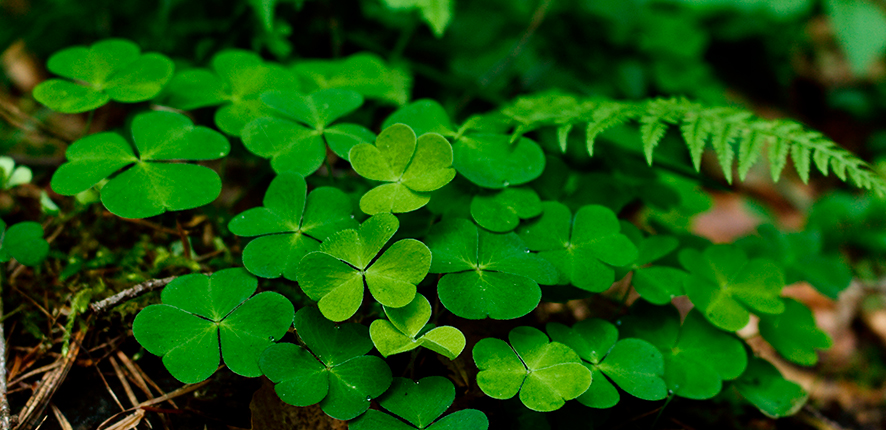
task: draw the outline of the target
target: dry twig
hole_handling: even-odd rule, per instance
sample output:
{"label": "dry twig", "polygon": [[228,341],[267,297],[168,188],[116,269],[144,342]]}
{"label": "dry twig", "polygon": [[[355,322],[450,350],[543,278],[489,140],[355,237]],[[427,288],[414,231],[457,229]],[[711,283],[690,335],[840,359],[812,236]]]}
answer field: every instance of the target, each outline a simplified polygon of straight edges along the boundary
{"label": "dry twig", "polygon": [[147,293],[162,288],[177,278],[173,276],[165,278],[148,280],[100,301],[96,303],[90,304],[90,308],[95,314],[100,314],[109,310],[121,302],[132,299]]}

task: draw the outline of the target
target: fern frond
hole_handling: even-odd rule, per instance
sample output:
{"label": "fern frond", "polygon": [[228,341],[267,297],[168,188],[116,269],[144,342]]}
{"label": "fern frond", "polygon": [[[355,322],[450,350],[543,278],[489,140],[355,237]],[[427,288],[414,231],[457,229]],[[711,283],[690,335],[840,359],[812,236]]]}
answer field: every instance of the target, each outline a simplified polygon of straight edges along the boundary
{"label": "fern frond", "polygon": [[[702,155],[709,142],[717,156],[727,181],[731,183],[736,155],[733,144],[738,143],[737,159],[739,179],[744,180],[749,171],[766,149],[773,181],[778,181],[790,157],[800,178],[807,183],[813,164],[824,176],[831,172],[842,181],[848,181],[861,188],[869,189],[882,196],[886,194],[886,180],[875,172],[867,163],[819,133],[808,129],[792,120],[764,120],[743,109],[731,107],[709,107],[680,98],[653,99],[640,102],[582,101],[575,97],[560,95],[543,97],[535,96],[520,99],[502,111],[521,132],[547,125],[557,125],[559,143],[563,149],[572,125],[587,124],[586,142],[589,154],[593,155],[593,146],[598,135],[611,128],[634,121],[639,123],[643,150],[646,160],[651,164],[655,150],[671,126],[677,126],[687,146],[695,169],[700,169]],[[534,114],[529,114],[534,109],[541,111]]]}

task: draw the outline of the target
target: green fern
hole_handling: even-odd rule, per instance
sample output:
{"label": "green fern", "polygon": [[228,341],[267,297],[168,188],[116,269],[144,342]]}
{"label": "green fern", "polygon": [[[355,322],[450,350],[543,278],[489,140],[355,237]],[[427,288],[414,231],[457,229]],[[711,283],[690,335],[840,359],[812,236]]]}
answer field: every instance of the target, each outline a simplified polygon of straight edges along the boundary
{"label": "green fern", "polygon": [[[644,154],[648,163],[652,164],[654,150],[671,127],[676,125],[686,143],[695,169],[699,171],[703,152],[709,143],[717,155],[727,182],[732,183],[734,166],[736,159],[739,178],[744,180],[749,170],[758,160],[763,151],[767,150],[773,182],[779,179],[789,156],[803,182],[808,182],[812,164],[826,176],[830,170],[842,181],[850,181],[859,187],[872,190],[881,196],[886,195],[886,180],[873,171],[867,163],[819,133],[808,129],[792,120],[764,120],[741,108],[729,107],[710,107],[681,98],[653,99],[639,102],[583,101],[568,95],[550,93],[521,98],[501,111],[516,126],[515,136],[544,126],[557,126],[560,147],[565,151],[565,142],[574,125],[587,124],[586,143],[588,151],[592,156],[596,137],[611,128],[632,122],[639,122]],[[737,155],[732,145],[738,141]]]}

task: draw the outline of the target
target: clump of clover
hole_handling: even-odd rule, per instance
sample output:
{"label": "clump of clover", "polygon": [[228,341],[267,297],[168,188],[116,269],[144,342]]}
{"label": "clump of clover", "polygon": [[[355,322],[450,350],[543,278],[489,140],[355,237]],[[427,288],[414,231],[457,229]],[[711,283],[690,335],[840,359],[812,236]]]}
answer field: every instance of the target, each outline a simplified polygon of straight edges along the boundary
{"label": "clump of clover", "polygon": [[[420,354],[434,354],[487,396],[497,399],[517,398],[532,411],[554,411],[572,400],[592,408],[613,408],[625,394],[652,402],[669,398],[711,399],[729,385],[768,416],[787,416],[802,406],[807,394],[764,360],[748,356],[742,340],[734,334],[757,315],[760,335],[788,360],[810,366],[831,342],[802,303],[780,297],[786,281],[807,280],[832,298],[846,287],[848,268],[834,255],[821,255],[821,238],[802,234],[785,235],[762,227],[760,236],[729,245],[712,245],[676,234],[655,234],[618,218],[617,213],[634,199],[656,208],[697,189],[635,167],[590,173],[570,158],[575,124],[587,123],[587,157],[599,132],[639,114],[640,105],[609,105],[553,93],[521,98],[498,112],[474,116],[457,126],[438,102],[425,99],[408,103],[408,77],[371,54],[358,54],[343,60],[302,61],[288,69],[246,51],[225,50],[212,57],[209,67],[173,71],[171,61],[157,54],[143,54],[130,42],[113,39],[60,52],[50,59],[50,70],[73,81],[54,79],[40,85],[33,95],[58,112],[85,112],[113,100],[126,102],[153,100],[165,108],[135,115],[126,134],[108,131],[82,137],[66,150],[67,161],[52,176],[51,189],[66,196],[97,188],[107,210],[124,218],[142,218],[209,205],[223,190],[220,174],[196,162],[225,158],[231,150],[227,137],[171,109],[213,108],[216,128],[241,139],[250,162],[265,163],[273,176],[260,205],[233,216],[226,226],[235,236],[254,238],[242,249],[243,268],[222,267],[210,275],[195,273],[178,277],[161,292],[161,303],[143,308],[133,322],[134,337],[146,350],[160,357],[173,378],[191,383],[207,380],[222,364],[240,376],[269,378],[282,401],[297,406],[315,405],[355,429],[485,429],[490,425],[484,412],[466,408],[444,415],[454,402],[456,389],[446,377],[428,376],[416,381],[395,376],[391,356],[409,352],[412,372]],[[631,285],[641,298],[612,322],[590,317],[570,325],[550,322],[544,331],[525,325],[512,325],[505,341],[477,330],[468,320],[512,320],[530,315],[543,300],[593,296],[616,284]],[[30,220],[7,227],[0,220],[0,261],[15,259],[25,265],[39,265],[49,253],[41,225]],[[273,291],[258,292],[258,276],[296,283],[306,297],[296,302]],[[363,113],[365,99],[402,105],[375,128]],[[31,176],[1,157],[3,189],[25,182]],[[652,163],[651,127],[667,126],[643,119],[644,155]],[[670,300],[684,294],[695,306],[683,319]],[[478,372],[466,371],[464,349],[468,349]],[[659,108],[688,109],[672,100],[655,104]],[[700,158],[698,139],[691,139],[693,160]],[[602,182],[598,179],[627,178],[632,184]],[[603,189],[632,190],[626,198]]]}

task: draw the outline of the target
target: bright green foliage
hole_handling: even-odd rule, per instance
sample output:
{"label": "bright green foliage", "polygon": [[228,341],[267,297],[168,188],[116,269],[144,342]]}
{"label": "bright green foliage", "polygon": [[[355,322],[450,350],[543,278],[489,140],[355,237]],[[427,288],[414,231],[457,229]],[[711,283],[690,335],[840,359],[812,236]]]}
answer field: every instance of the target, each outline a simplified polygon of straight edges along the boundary
{"label": "bright green foliage", "polygon": [[777,315],[760,315],[759,330],[762,337],[768,342],[783,356],[789,360],[801,365],[810,366],[816,364],[818,360],[816,349],[827,349],[833,344],[829,335],[817,327],[811,310],[801,303],[792,299],[785,299],[785,311]]}
{"label": "bright green foliage", "polygon": [[535,411],[546,412],[558,409],[564,405],[565,401],[573,399],[584,393],[591,384],[591,371],[583,365],[581,359],[576,352],[564,344],[550,341],[544,333],[532,327],[521,326],[511,330],[508,337],[510,344],[496,338],[485,338],[478,342],[473,349],[473,357],[478,370],[477,383],[481,390],[489,396],[498,399],[508,399],[519,393],[519,398],[526,407]]}
{"label": "bright green foliage", "polygon": [[766,415],[773,418],[779,418],[794,415],[806,402],[808,395],[797,383],[786,380],[772,364],[760,358],[755,357],[749,360],[747,369],[734,384],[739,393]]}
{"label": "bright green foliage", "polygon": [[54,173],[51,184],[53,191],[63,195],[74,195],[87,190],[102,180],[122,169],[128,168],[112,178],[102,187],[101,196],[102,202],[109,211],[124,218],[144,218],[154,216],[169,210],[183,210],[202,206],[214,200],[221,192],[221,181],[217,174],[209,168],[200,165],[166,162],[176,160],[210,160],[224,157],[230,149],[227,139],[219,133],[206,127],[196,126],[184,115],[168,112],[151,112],[138,115],[132,122],[132,140],[137,151],[133,151],[132,145],[118,133],[104,132],[88,136],[73,143],[66,151],[68,161]]}
{"label": "bright green foliage", "polygon": [[[502,112],[521,130],[529,130],[554,123],[560,131],[560,141],[565,142],[572,125],[587,124],[586,141],[588,152],[592,154],[596,137],[607,130],[634,121],[640,122],[643,151],[650,166],[653,159],[653,153],[671,125],[677,125],[688,148],[696,170],[700,169],[701,157],[709,142],[718,157],[726,179],[731,183],[736,155],[739,175],[742,180],[766,148],[773,180],[778,180],[790,156],[799,175],[804,181],[808,180],[812,164],[825,175],[830,169],[842,181],[851,180],[854,185],[875,191],[880,195],[886,194],[886,181],[873,171],[867,163],[819,133],[808,130],[799,123],[788,120],[766,120],[757,118],[747,110],[731,107],[707,107],[682,98],[652,99],[640,102],[584,101],[577,99],[573,102],[563,100],[563,95],[556,95],[556,105],[567,105],[576,107],[550,115],[551,96],[535,96],[521,97]],[[534,116],[524,113],[534,109],[546,114]],[[456,152],[456,168],[461,171]],[[737,155],[733,147],[734,142],[738,143]]]}
{"label": "bright green foliage", "polygon": [[865,76],[869,74],[873,63],[886,52],[886,12],[876,4],[861,0],[826,0],[824,4],[837,40],[840,44],[854,73],[861,76]]}
{"label": "bright green foliage", "polygon": [[619,402],[619,391],[613,386],[613,382],[629,394],[645,400],[661,400],[667,396],[667,387],[662,377],[664,373],[664,363],[661,352],[648,342],[640,339],[626,339],[618,340],[618,330],[611,323],[598,319],[591,319],[578,322],[571,328],[558,323],[548,323],[546,329],[552,340],[569,346],[583,359],[583,363],[592,373],[592,384],[586,392],[576,399],[584,405],[597,408],[610,408]]}
{"label": "bright green foliage", "polygon": [[488,194],[474,196],[470,205],[470,212],[475,222],[480,226],[488,230],[501,233],[514,230],[522,219],[527,219],[535,217],[541,214],[543,210],[541,200],[533,189],[520,187],[518,188],[509,188]]}
{"label": "bright green foliage", "polygon": [[262,92],[275,89],[298,89],[298,83],[295,77],[280,66],[266,63],[256,53],[239,50],[228,50],[216,54],[211,61],[212,70],[202,69],[192,69],[179,72],[171,79],[164,92],[164,100],[171,106],[179,109],[188,110],[212,106],[221,106],[215,112],[215,122],[217,127],[226,133],[239,136],[244,126],[254,119],[270,115],[269,111],[259,98]]}
{"label": "bright green foliage", "polygon": [[437,376],[430,376],[414,382],[404,378],[395,378],[390,388],[379,400],[379,404],[385,409],[409,423],[406,423],[380,411],[370,410],[349,425],[350,430],[408,430],[412,429],[445,430],[486,430],[489,424],[485,414],[477,410],[471,409],[461,410],[437,420],[451,405],[455,397],[455,388],[448,379]]}
{"label": "bright green foliage", "polygon": [[743,251],[733,245],[713,245],[702,252],[692,249],[685,249],[680,252],[679,261],[690,274],[684,281],[685,293],[710,322],[722,329],[732,331],[739,330],[749,322],[751,309],[763,314],[778,314],[784,311],[784,303],[779,296],[784,284],[784,278],[778,266],[770,260],[762,259],[748,259]]}
{"label": "bright green foliage", "polygon": [[340,60],[317,60],[299,61],[294,64],[292,71],[301,79],[303,90],[312,91],[318,89],[334,88],[352,90],[366,98],[379,100],[398,105],[405,104],[409,99],[412,80],[412,76],[399,67],[389,66],[375,54],[367,53],[359,53]]}
{"label": "bright green foliage", "polygon": [[258,361],[264,350],[287,332],[293,321],[294,310],[291,302],[281,295],[273,292],[266,292],[255,295],[257,280],[241,268],[219,270],[210,276],[199,274],[185,275],[174,280],[163,291],[161,297],[163,304],[148,306],[137,315],[133,323],[133,333],[137,341],[149,352],[163,357],[163,363],[172,376],[185,383],[195,383],[205,380],[215,372],[221,357],[229,369],[239,375],[253,377],[262,375]]}
{"label": "bright green foliage", "polygon": [[321,244],[318,251],[307,254],[298,266],[297,279],[303,291],[313,300],[318,300],[319,309],[326,318],[335,321],[342,321],[354,315],[363,301],[364,281],[374,299],[385,306],[396,308],[408,305],[416,295],[416,286],[426,275],[431,264],[431,251],[422,243],[413,239],[404,239],[395,243],[379,256],[381,250],[399,228],[399,220],[392,214],[380,214],[371,217],[356,229],[343,230],[333,235]]}
{"label": "bright green foliage", "polygon": [[27,266],[36,266],[43,262],[47,256],[49,251],[49,243],[43,238],[44,234],[43,228],[39,223],[33,222],[21,222],[11,226],[7,231],[5,221],[0,220],[0,262],[6,262],[13,258],[21,264]]}
{"label": "bright green foliage", "polygon": [[679,396],[692,399],[707,399],[716,396],[721,390],[723,381],[734,379],[741,375],[747,364],[747,358],[743,344],[739,339],[714,327],[696,310],[690,311],[681,327],[679,313],[672,306],[655,306],[646,304],[641,301],[633,306],[631,314],[618,321],[621,338],[637,338],[649,342],[661,351],[664,361],[664,379],[669,389]]}
{"label": "bright green foliage", "polygon": [[51,72],[72,80],[52,79],[43,82],[34,89],[33,97],[51,109],[63,113],[77,113],[89,111],[105,105],[109,100],[130,103],[145,101],[155,97],[172,76],[175,67],[170,59],[158,53],[141,54],[140,48],[130,41],[119,39],[107,39],[96,43],[89,47],[76,46],[65,49],[56,53],[48,60],[47,67]]}
{"label": "bright green foliage", "polygon": [[369,330],[372,341],[380,353],[386,357],[391,355],[409,351],[421,346],[432,350],[453,360],[461,353],[465,346],[466,341],[464,336],[457,328],[449,326],[434,327],[428,324],[431,314],[431,306],[427,299],[421,294],[416,294],[412,302],[402,308],[395,308],[383,307],[388,320],[379,319],[372,322]]}
{"label": "bright green foliage", "polygon": [[362,106],[363,98],[357,93],[349,90],[325,89],[305,96],[293,91],[272,91],[264,93],[261,97],[262,102],[269,107],[274,117],[269,116],[256,119],[245,126],[242,135],[246,148],[257,155],[271,159],[271,165],[277,173],[294,172],[307,176],[317,170],[326,158],[326,143],[340,157],[347,159],[350,148],[360,143],[371,142],[375,137],[373,133],[364,127],[354,124],[338,124],[330,126],[332,122]]}
{"label": "bright green foliage", "polygon": [[427,24],[438,38],[442,36],[450,22],[453,14],[453,7],[454,0],[382,0],[388,7],[394,10],[409,10],[414,9],[419,11],[422,18]]}
{"label": "bright green foliage", "polygon": [[633,269],[632,284],[637,293],[646,300],[654,304],[663,305],[669,303],[674,297],[683,295],[683,284],[687,275],[684,271],[671,267],[651,264],[669,255],[679,246],[679,242],[676,238],[665,235],[655,235],[644,238],[640,231],[630,223],[621,222],[622,232],[635,244],[638,250],[638,255],[631,268]]}
{"label": "bright green foliage", "polygon": [[4,156],[0,156],[0,189],[10,189],[19,185],[26,184],[31,181],[33,176],[31,170],[25,166],[20,166],[16,167],[15,162],[12,158]]}
{"label": "bright green foliage", "polygon": [[425,240],[433,255],[430,272],[446,274],[437,283],[439,300],[448,310],[461,317],[471,319],[482,319],[488,317],[495,319],[513,319],[527,314],[537,306],[541,298],[540,284],[549,285],[557,281],[557,271],[551,264],[537,255],[531,253],[515,233],[500,234],[490,233],[463,219],[451,219],[434,225]]}
{"label": "bright green foliage", "polygon": [[348,323],[337,326],[323,317],[314,307],[303,308],[295,315],[294,326],[305,347],[289,343],[275,344],[265,350],[260,359],[262,373],[276,384],[275,391],[284,402],[297,406],[308,406],[319,402],[323,411],[334,418],[344,420],[355,418],[367,410],[371,399],[378,397],[388,389],[392,381],[391,369],[381,358],[365,355],[373,348],[364,325]]}
{"label": "bright green foliage", "polygon": [[354,146],[350,149],[349,158],[353,168],[359,175],[375,181],[388,182],[367,192],[360,200],[360,209],[369,215],[387,212],[401,213],[416,210],[427,204],[430,200],[429,192],[436,190],[446,185],[454,178],[456,173],[452,165],[453,156],[450,144],[444,137],[435,133],[426,133],[416,139],[416,135],[408,125],[396,124],[387,128],[378,136],[375,145],[364,143]]}
{"label": "bright green foliage", "polygon": [[419,135],[428,132],[435,132],[447,137],[454,137],[453,152],[453,165],[458,172],[472,182],[484,188],[499,189],[526,183],[538,178],[544,170],[545,164],[544,154],[538,144],[528,138],[519,138],[513,143],[509,135],[492,132],[492,130],[472,130],[474,124],[469,119],[456,134],[448,115],[437,102],[430,100],[419,100],[403,107],[386,119],[384,128],[399,122],[408,125]]}
{"label": "bright green foliage", "polygon": [[250,209],[234,217],[229,224],[229,231],[240,236],[260,236],[248,243],[243,252],[243,264],[254,275],[267,278],[283,277],[296,281],[299,262],[307,254],[318,250],[321,241],[341,230],[356,228],[358,224],[352,216],[350,199],[340,189],[329,187],[319,187],[308,194],[306,181],[296,173],[284,173],[274,178],[265,195],[262,207]]}
{"label": "bright green foliage", "polygon": [[538,255],[549,261],[558,269],[559,275],[558,285],[571,284],[581,289],[594,292],[600,292],[608,289],[615,280],[615,270],[610,266],[622,266],[632,263],[637,257],[637,250],[633,243],[624,235],[620,233],[620,225],[614,213],[606,207],[595,205],[584,206],[576,212],[574,218],[566,206],[557,202],[543,202],[544,212],[540,218],[521,226],[517,231],[530,250],[539,251]]}
{"label": "bright green foliage", "polygon": [[841,255],[824,253],[821,233],[815,229],[807,229],[801,232],[791,233],[782,233],[770,224],[758,227],[759,236],[750,236],[739,240],[736,244],[753,256],[766,258],[777,262],[784,271],[786,285],[801,281],[807,281],[820,292],[832,299],[836,299],[840,293],[849,286],[853,274]]}

